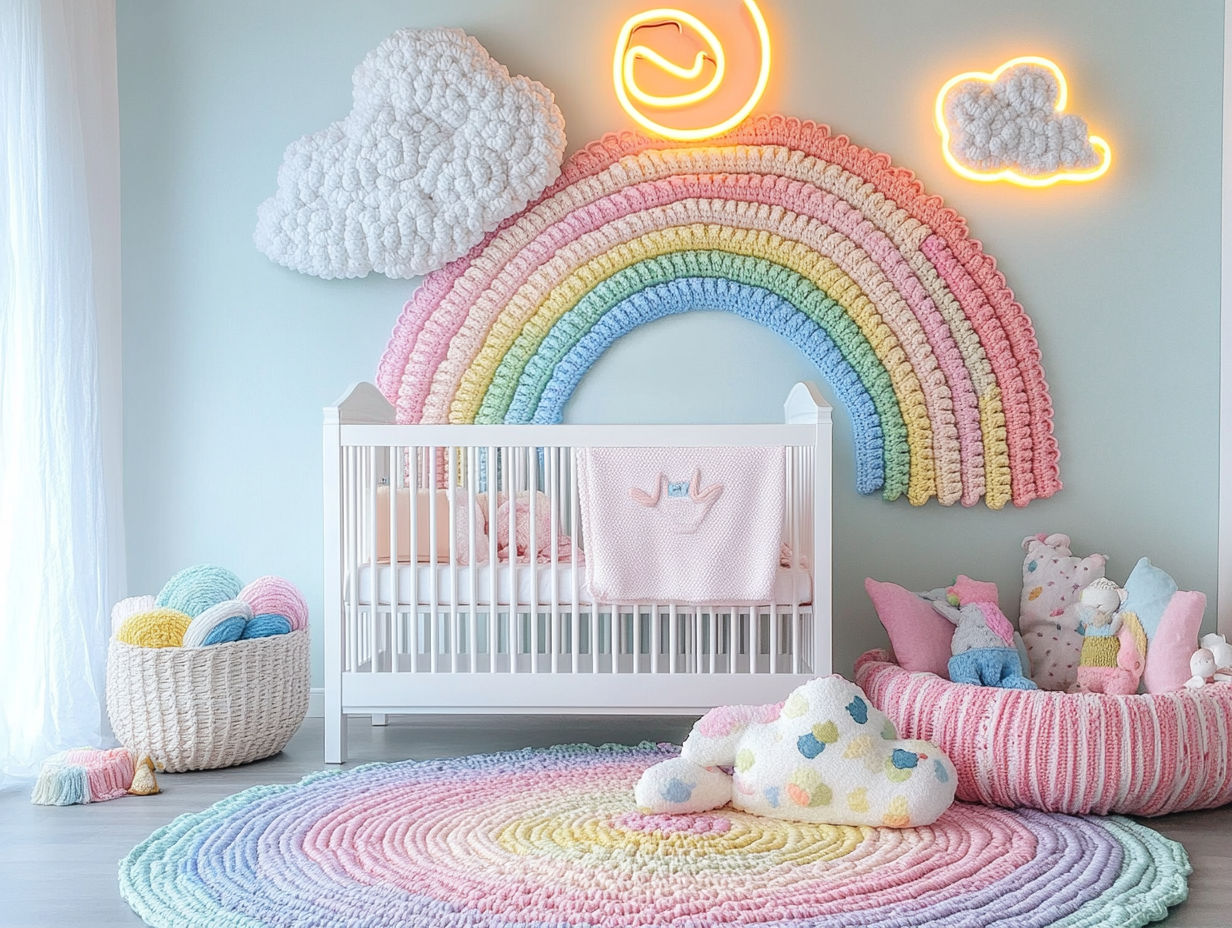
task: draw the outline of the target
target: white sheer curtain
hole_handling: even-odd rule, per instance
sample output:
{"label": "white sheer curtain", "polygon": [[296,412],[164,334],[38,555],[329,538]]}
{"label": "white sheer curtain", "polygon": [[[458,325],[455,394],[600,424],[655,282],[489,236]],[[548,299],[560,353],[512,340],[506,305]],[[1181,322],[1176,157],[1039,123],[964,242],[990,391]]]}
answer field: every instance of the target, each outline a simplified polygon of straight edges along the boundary
{"label": "white sheer curtain", "polygon": [[123,594],[123,542],[119,468],[118,115],[116,89],[114,0],[0,0],[0,784],[32,776],[45,756],[70,747],[99,744],[104,736],[102,700],[109,604]]}

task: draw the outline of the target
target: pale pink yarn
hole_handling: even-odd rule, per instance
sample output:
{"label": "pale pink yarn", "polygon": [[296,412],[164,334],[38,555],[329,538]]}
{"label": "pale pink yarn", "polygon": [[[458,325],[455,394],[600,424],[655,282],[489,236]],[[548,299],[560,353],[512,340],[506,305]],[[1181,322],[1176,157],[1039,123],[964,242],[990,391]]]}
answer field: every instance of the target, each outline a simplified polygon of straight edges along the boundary
{"label": "pale pink yarn", "polygon": [[126,748],[118,747],[110,750],[97,750],[89,748],[71,750],[64,753],[63,762],[66,766],[80,766],[85,768],[89,792],[89,802],[107,801],[126,795],[132,783],[135,767],[133,758]]}
{"label": "pale pink yarn", "polygon": [[308,624],[309,610],[304,597],[296,587],[285,579],[275,576],[262,576],[251,582],[240,591],[238,598],[251,606],[255,615],[271,614],[282,615],[290,621],[292,631],[306,628]]}
{"label": "pale pink yarn", "polygon": [[1232,801],[1232,684],[1222,683],[1180,692],[1129,696],[1013,690],[952,683],[932,673],[910,672],[889,661],[885,651],[873,650],[856,662],[855,681],[896,726],[899,737],[932,740],[953,760],[958,772],[957,796],[960,800],[1010,808],[1025,807],[1070,814],[1111,813],[1153,816],[1191,809],[1215,808]]}

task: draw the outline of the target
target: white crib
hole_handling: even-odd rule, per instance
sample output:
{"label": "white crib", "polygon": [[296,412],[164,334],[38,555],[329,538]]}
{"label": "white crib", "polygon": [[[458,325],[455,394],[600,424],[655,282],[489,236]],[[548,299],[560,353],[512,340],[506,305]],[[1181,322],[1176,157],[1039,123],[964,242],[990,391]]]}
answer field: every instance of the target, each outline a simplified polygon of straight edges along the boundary
{"label": "white crib", "polygon": [[[776,702],[802,681],[831,671],[831,409],[813,384],[796,384],[785,403],[786,425],[398,425],[394,409],[372,384],[359,383],[324,413],[325,762],[345,762],[347,714],[368,714],[376,721],[397,713],[540,714],[700,714],[719,704]],[[605,603],[592,600],[582,566],[558,551],[561,534],[583,549],[572,450],[595,447],[716,447],[784,445],[785,517],[781,537],[791,555],[777,577],[774,601],[758,605],[672,602]],[[486,564],[477,525],[496,525],[498,495],[523,492],[529,506],[530,551],[538,551],[536,506],[548,505],[551,537],[544,563],[499,556],[497,530],[488,535]],[[446,506],[447,542],[438,538],[438,506]],[[516,536],[517,506],[513,506],[505,542]],[[455,532],[449,513],[469,528]]]}

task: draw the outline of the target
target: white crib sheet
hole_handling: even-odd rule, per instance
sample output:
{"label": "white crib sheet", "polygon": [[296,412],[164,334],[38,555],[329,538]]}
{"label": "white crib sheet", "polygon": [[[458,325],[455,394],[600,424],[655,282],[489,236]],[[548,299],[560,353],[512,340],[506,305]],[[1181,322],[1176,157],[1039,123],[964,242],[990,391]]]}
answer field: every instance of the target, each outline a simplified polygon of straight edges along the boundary
{"label": "white crib sheet", "polygon": [[[811,603],[811,581],[808,572],[781,567],[777,573],[775,585],[775,603],[789,604],[793,602],[793,588],[800,604]],[[430,583],[432,564],[399,564],[398,569],[398,602],[407,605],[411,604],[412,568],[418,571],[418,604],[431,605]],[[539,605],[552,603],[552,567],[548,564],[535,567]],[[559,564],[557,570],[557,602],[571,603],[573,564]],[[453,601],[449,566],[437,565],[437,603],[449,606]],[[392,573],[390,564],[377,564],[379,601],[388,603],[392,594]],[[532,568],[524,563],[518,570],[518,603],[529,604],[531,600]],[[490,604],[490,565],[484,564],[477,567],[477,603]],[[497,594],[499,604],[510,603],[511,571],[508,562],[498,567]],[[372,565],[366,564],[360,568],[358,580],[360,604],[370,604],[372,600]],[[470,567],[457,567],[458,605],[470,604]],[[578,578],[578,594],[580,603],[591,602],[583,567]],[[349,602],[351,590],[349,576],[343,588],[345,601]]]}

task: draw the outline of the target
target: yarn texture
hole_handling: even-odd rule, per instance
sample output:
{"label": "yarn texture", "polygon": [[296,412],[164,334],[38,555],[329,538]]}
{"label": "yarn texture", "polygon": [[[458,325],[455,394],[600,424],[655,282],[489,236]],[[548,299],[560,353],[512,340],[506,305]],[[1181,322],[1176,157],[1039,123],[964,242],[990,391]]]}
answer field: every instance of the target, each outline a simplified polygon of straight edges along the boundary
{"label": "yarn texture", "polygon": [[950,757],[958,771],[957,799],[1010,808],[1024,807],[1075,814],[1126,814],[1152,816],[1193,809],[1213,808],[1232,801],[1232,767],[1227,760],[1232,729],[1232,684],[1162,694],[1121,696],[1102,694],[1012,690],[952,683],[929,673],[910,673],[889,660],[885,651],[873,650],[856,662],[855,679],[875,705],[894,722],[902,736],[932,740]]}
{"label": "yarn texture", "polygon": [[1061,489],[1051,403],[1031,322],[963,219],[924,190],[910,172],[818,124],[775,116],[754,119],[703,146],[686,146],[629,133],[607,136],[575,154],[538,200],[504,222],[463,258],[427,277],[403,310],[378,369],[377,385],[396,408],[399,422],[558,422],[566,400],[587,370],[616,338],[655,318],[696,308],[733,311],[775,330],[815,362],[852,414],[858,491],[922,504],[935,497],[943,504],[1023,505]]}
{"label": "yarn texture", "polygon": [[177,648],[182,646],[185,635],[193,620],[191,616],[171,608],[164,607],[130,616],[121,625],[114,636],[116,640],[138,647],[149,648]]}
{"label": "yarn texture", "polygon": [[1101,157],[1089,140],[1087,124],[1083,118],[1072,114],[1055,112],[1061,90],[1056,75],[1046,67],[1030,63],[1020,63],[1004,71],[995,81],[969,80],[958,83],[947,93],[943,105],[945,119],[950,131],[950,153],[963,165],[975,171],[989,173],[1009,168],[1027,177],[1047,175],[1061,171],[1091,169],[1100,165]]}
{"label": "yarn texture", "polygon": [[272,614],[262,614],[254,617],[246,623],[240,638],[249,639],[288,634],[292,631],[290,621],[284,616]]}
{"label": "yarn texture", "polygon": [[[223,601],[195,617],[185,633],[183,643],[183,647],[200,647],[225,641],[235,640],[240,637],[246,624],[253,616],[253,612],[248,603],[238,599]],[[239,619],[238,623],[233,621],[228,624],[232,619]],[[238,625],[238,631],[231,635]]]}
{"label": "yarn texture", "polygon": [[299,589],[288,581],[280,577],[268,575],[255,579],[241,590],[237,598],[249,604],[256,615],[269,614],[281,615],[288,619],[294,631],[308,626],[309,612],[307,603]]}
{"label": "yarn texture", "polygon": [[180,571],[167,581],[156,600],[158,606],[174,609],[194,617],[225,601],[236,599],[243,585],[239,578],[228,569],[212,565],[197,565]]}
{"label": "yarn texture", "polygon": [[410,278],[430,272],[463,255],[508,216],[520,211],[558,177],[565,147],[564,119],[548,88],[525,77],[512,77],[474,38],[455,28],[399,29],[365,57],[353,74],[353,108],[346,118],[288,145],[278,175],[278,192],[259,206],[254,242],[273,261],[301,272],[326,278],[361,277],[373,271],[395,278]]}
{"label": "yarn texture", "polygon": [[926,829],[889,829],[786,822],[726,809],[702,815],[639,814],[632,789],[644,769],[677,755],[675,746],[644,743],[635,747],[578,745],[309,774],[298,784],[255,787],[162,827],[126,856],[119,866],[120,892],[150,926],[373,925],[551,928],[769,924],[815,928],[1012,925],[1016,928],[1142,926],[1185,898],[1190,867],[1182,846],[1129,819],[1075,817],[956,804]]}
{"label": "yarn texture", "polygon": [[158,607],[154,595],[143,595],[131,597],[121,600],[114,605],[111,612],[112,631],[113,635],[128,617],[135,614],[152,610]]}

